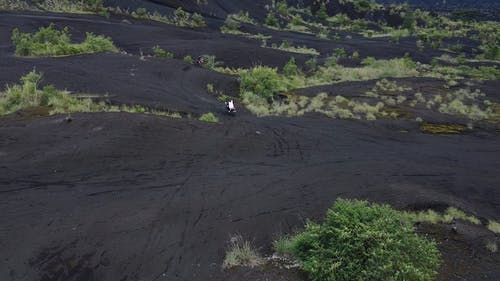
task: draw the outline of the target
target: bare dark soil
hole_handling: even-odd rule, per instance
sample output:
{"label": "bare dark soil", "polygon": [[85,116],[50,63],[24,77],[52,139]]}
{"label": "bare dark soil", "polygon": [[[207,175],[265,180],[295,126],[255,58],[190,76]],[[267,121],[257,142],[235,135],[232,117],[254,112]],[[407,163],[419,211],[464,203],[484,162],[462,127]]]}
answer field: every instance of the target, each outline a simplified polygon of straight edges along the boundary
{"label": "bare dark soil", "polygon": [[[254,243],[264,256],[272,253],[271,245],[274,238],[302,227],[306,219],[321,219],[336,198],[356,198],[390,204],[400,209],[444,209],[448,206],[457,207],[482,219],[500,220],[500,153],[499,130],[486,129],[455,135],[423,135],[416,122],[400,120],[357,121],[331,119],[321,115],[312,114],[297,118],[274,117],[258,118],[242,109],[236,116],[226,116],[220,102],[205,90],[208,82],[228,94],[237,95],[238,83],[236,78],[175,60],[148,57],[153,46],[159,45],[181,58],[185,55],[215,54],[227,66],[247,67],[260,63],[281,67],[292,54],[260,47],[259,41],[221,34],[214,28],[190,29],[130,19],[75,15],[0,12],[0,85],[11,84],[33,68],[46,74],[44,83],[79,93],[109,94],[104,99],[117,104],[139,104],[153,108],[176,111],[195,117],[211,111],[221,117],[220,123],[210,124],[191,118],[176,119],[141,114],[105,113],[73,114],[73,122],[67,122],[64,115],[41,117],[35,110],[0,117],[0,280],[76,281],[99,280],[187,280],[307,280],[302,272],[269,267],[223,271],[221,267],[230,236],[238,233]],[[439,280],[497,280],[500,275],[500,254],[486,251],[485,242],[499,237],[481,226],[456,223],[438,226],[420,225],[417,230],[438,240],[444,261]],[[76,40],[89,31],[110,36],[125,53],[84,55],[55,58],[16,58],[9,38],[14,27],[31,32],[51,22],[69,27]],[[382,58],[401,57],[406,51],[416,56],[414,60],[429,61],[436,53],[418,54],[409,42],[395,45],[386,40],[361,38],[353,35],[352,39],[338,43],[359,51],[361,55]],[[297,90],[310,96],[322,92],[347,96],[371,89],[375,81],[367,81]],[[272,31],[275,39],[288,38],[326,52],[338,46],[311,36],[289,32]],[[405,78],[397,81],[428,92],[444,83],[440,80]],[[478,86],[494,101],[498,98],[498,81],[489,81]],[[295,53],[299,64],[310,57]],[[223,22],[215,14],[212,21]]]}

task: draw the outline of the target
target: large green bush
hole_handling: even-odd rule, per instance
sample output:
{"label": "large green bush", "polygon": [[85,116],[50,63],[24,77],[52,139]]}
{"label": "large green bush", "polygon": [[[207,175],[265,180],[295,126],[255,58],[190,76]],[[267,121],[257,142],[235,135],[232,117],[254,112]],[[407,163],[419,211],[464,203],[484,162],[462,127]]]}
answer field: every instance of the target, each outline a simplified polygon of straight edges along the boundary
{"label": "large green bush", "polygon": [[249,93],[268,99],[272,97],[280,92],[285,90],[279,75],[277,72],[276,68],[272,68],[265,66],[256,66],[250,70],[246,70],[241,72],[240,77],[240,88],[242,95]]}
{"label": "large green bush", "polygon": [[292,254],[302,262],[303,269],[307,271],[313,281],[370,280],[375,281],[400,280],[415,281],[432,280],[436,277],[440,262],[440,256],[435,243],[416,235],[412,223],[405,219],[403,213],[395,210],[386,205],[370,204],[365,201],[339,199],[332,208],[328,210],[326,220],[322,223],[308,223],[305,230],[293,237],[285,248],[291,248]]}
{"label": "large green bush", "polygon": [[109,51],[118,51],[118,50],[110,39],[101,35],[95,35],[91,33],[86,33],[86,39],[81,44],[75,44],[71,43],[71,35],[69,32],[68,27],[58,31],[52,23],[47,27],[41,27],[38,32],[34,34],[26,33],[21,33],[17,28],[13,30],[11,38],[16,49],[16,55],[21,56],[53,56],[72,55],[86,53],[91,53]]}

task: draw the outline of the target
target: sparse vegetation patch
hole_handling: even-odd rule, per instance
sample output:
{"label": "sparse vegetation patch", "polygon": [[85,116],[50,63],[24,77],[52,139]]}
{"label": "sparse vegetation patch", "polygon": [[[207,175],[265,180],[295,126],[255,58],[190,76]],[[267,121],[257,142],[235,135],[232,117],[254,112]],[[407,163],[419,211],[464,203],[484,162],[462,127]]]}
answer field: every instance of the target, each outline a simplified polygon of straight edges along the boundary
{"label": "sparse vegetation patch", "polygon": [[151,110],[139,105],[112,105],[102,101],[96,102],[91,98],[85,97],[89,95],[81,95],[71,94],[66,91],[61,91],[50,85],[42,88],[40,86],[43,77],[40,72],[32,71],[21,78],[20,83],[6,87],[5,91],[0,93],[0,115],[9,114],[24,109],[32,107],[44,107],[48,108],[49,114],[62,114],[78,112],[123,112],[147,114],[165,116],[175,118],[181,118],[180,113],[154,110]]}
{"label": "sparse vegetation patch", "polygon": [[425,123],[420,125],[420,130],[425,133],[436,134],[459,134],[468,131],[468,128],[465,126],[457,124],[437,124]]}
{"label": "sparse vegetation patch", "polygon": [[47,27],[42,27],[35,34],[25,33],[21,33],[18,29],[14,29],[12,33],[12,40],[16,50],[16,55],[21,56],[56,56],[73,55],[86,53],[107,52],[117,52],[119,49],[115,46],[110,38],[100,35],[95,35],[92,33],[86,33],[86,39],[81,43],[71,43],[71,35],[68,28],[65,28],[61,30],[56,29],[54,24],[51,24]]}

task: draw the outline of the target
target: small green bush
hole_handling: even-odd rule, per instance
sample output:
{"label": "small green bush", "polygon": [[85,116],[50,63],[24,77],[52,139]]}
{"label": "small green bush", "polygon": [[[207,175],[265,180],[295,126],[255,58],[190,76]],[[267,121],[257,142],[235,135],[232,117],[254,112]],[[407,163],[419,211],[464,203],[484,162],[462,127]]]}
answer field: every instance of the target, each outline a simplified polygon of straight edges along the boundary
{"label": "small green bush", "polygon": [[172,59],[174,58],[174,54],[165,50],[158,46],[154,46],[156,47],[153,47],[153,52],[156,57],[163,57],[167,58]]}
{"label": "small green bush", "polygon": [[287,17],[289,12],[288,10],[288,6],[286,1],[279,1],[277,2],[276,3],[276,9],[280,16]]}
{"label": "small green bush", "polygon": [[186,62],[192,64],[193,64],[193,60],[192,56],[188,55],[187,55],[183,58],[184,62]]}
{"label": "small green bush", "polygon": [[488,224],[487,228],[491,231],[495,233],[500,234],[500,223],[499,223],[495,221],[490,220],[488,223]]}
{"label": "small green bush", "polygon": [[240,89],[243,96],[248,93],[252,93],[263,98],[269,99],[285,89],[281,82],[279,74],[277,72],[276,68],[272,68],[265,66],[256,66],[250,70],[246,70],[241,72],[240,77]]}
{"label": "small green bush", "polygon": [[231,31],[238,30],[240,26],[240,25],[239,21],[236,20],[232,17],[228,16],[225,21],[223,26],[221,28],[222,31]]}
{"label": "small green bush", "polygon": [[317,60],[316,58],[312,58],[308,60],[305,63],[306,68],[311,72],[313,72],[317,70]]}
{"label": "small green bush", "polygon": [[200,121],[207,122],[215,123],[219,122],[218,116],[217,118],[212,112],[208,112],[210,113],[206,113],[200,116],[199,119]]}
{"label": "small green bush", "polygon": [[271,13],[268,13],[264,21],[264,24],[268,26],[279,28],[279,24],[277,19],[275,15],[274,14],[270,12]]}
{"label": "small green bush", "polygon": [[335,55],[340,58],[346,57],[347,55],[347,51],[346,53],[345,49],[341,48],[335,48],[334,51]]}
{"label": "small green bush", "polygon": [[143,7],[140,7],[136,9],[135,14],[137,18],[143,18],[143,19],[148,17],[148,13],[147,9]]}
{"label": "small green bush", "polygon": [[72,55],[86,53],[92,53],[109,51],[116,52],[119,50],[114,45],[110,38],[105,37],[101,35],[95,35],[91,33],[86,33],[86,39],[81,44],[71,44],[71,35],[69,32],[68,27],[58,31],[52,23],[47,27],[41,27],[38,32],[34,34],[26,33],[21,33],[17,28],[13,30],[11,39],[16,49],[16,55],[21,56],[55,56]]}
{"label": "small green bush", "polygon": [[283,67],[283,74],[290,76],[296,75],[298,74],[298,70],[295,58],[292,57]]}
{"label": "small green bush", "polygon": [[307,271],[312,281],[365,280],[410,280],[435,280],[440,263],[440,257],[436,244],[415,234],[413,225],[406,220],[402,212],[398,212],[387,205],[370,204],[365,201],[339,199],[328,211],[325,221],[321,224],[309,222],[305,230],[293,237],[293,255],[301,261],[303,269]]}
{"label": "small green bush", "polygon": [[319,9],[316,13],[316,15],[319,19],[326,20],[328,17],[327,8],[326,10],[326,5],[324,4],[322,4]]}
{"label": "small green bush", "polygon": [[191,26],[194,27],[205,27],[206,25],[206,23],[202,15],[198,14],[199,13],[194,13],[191,17]]}

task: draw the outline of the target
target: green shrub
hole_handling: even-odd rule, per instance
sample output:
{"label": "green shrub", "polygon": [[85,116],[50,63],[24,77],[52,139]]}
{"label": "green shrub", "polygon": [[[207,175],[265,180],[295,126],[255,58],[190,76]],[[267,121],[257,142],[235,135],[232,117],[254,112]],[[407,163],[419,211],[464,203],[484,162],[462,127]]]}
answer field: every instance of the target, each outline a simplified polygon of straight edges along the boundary
{"label": "green shrub", "polygon": [[285,88],[281,81],[276,69],[265,66],[257,66],[249,70],[245,70],[241,72],[240,77],[240,90],[242,95],[249,93],[251,93],[261,97],[267,99],[273,98],[273,96],[286,89]]}
{"label": "green shrub", "polygon": [[338,58],[334,56],[330,56],[326,58],[325,63],[324,62],[325,67],[333,67],[337,65],[337,62]]}
{"label": "green shrub", "polygon": [[346,53],[345,49],[341,48],[335,48],[334,51],[335,55],[340,58],[346,57],[347,55],[347,51]]}
{"label": "green shrub", "polygon": [[110,51],[116,52],[118,50],[110,39],[101,35],[95,35],[91,33],[86,33],[86,39],[81,44],[71,44],[71,35],[69,32],[68,27],[58,31],[53,23],[47,27],[41,27],[38,32],[34,34],[26,33],[21,33],[17,28],[13,30],[11,39],[16,49],[16,55],[21,56],[53,56],[72,55],[86,53],[90,53]]}
{"label": "green shrub", "polygon": [[153,52],[156,57],[163,57],[167,58],[172,59],[174,58],[174,54],[165,50],[158,46],[154,46],[156,47],[153,47]]}
{"label": "green shrub", "polygon": [[206,23],[202,15],[198,14],[199,13],[194,13],[191,17],[191,26],[196,27],[205,27],[206,25]]}
{"label": "green shrub", "polygon": [[494,46],[485,46],[483,47],[484,51],[484,56],[486,59],[495,60],[500,60],[500,46],[496,45],[492,45]]}
{"label": "green shrub", "polygon": [[326,10],[326,5],[324,4],[322,4],[319,9],[316,13],[316,15],[319,19],[326,20],[328,17],[327,8]]}
{"label": "green shrub", "polygon": [[499,223],[495,221],[490,220],[488,223],[487,228],[491,231],[495,233],[500,234],[500,223]]}
{"label": "green shrub", "polygon": [[145,7],[140,7],[135,10],[135,14],[137,18],[141,18],[143,19],[148,17],[148,12]]}
{"label": "green shrub", "polygon": [[276,4],[276,9],[280,15],[284,17],[288,16],[288,6],[286,2],[287,1],[278,1]]}
{"label": "green shrub", "polygon": [[193,60],[192,56],[188,55],[187,55],[183,58],[184,62],[186,62],[192,64],[193,64]]}
{"label": "green shrub", "polygon": [[288,76],[297,75],[298,73],[298,69],[296,63],[295,58],[292,57],[287,63],[287,64],[284,65],[283,70],[283,74],[287,75]]}
{"label": "green shrub", "polygon": [[174,21],[177,25],[181,26],[185,26],[188,25],[189,15],[189,13],[183,10],[182,7],[178,7],[174,12]]}
{"label": "green shrub", "polygon": [[199,119],[200,121],[207,122],[215,123],[219,122],[218,116],[217,118],[212,112],[208,112],[210,113],[206,113],[200,116]]}
{"label": "green shrub", "polygon": [[275,15],[271,12],[269,12],[266,17],[264,21],[264,24],[268,26],[279,28],[279,24],[277,19]]}
{"label": "green shrub", "polygon": [[362,62],[361,60],[361,65],[370,65],[374,64],[377,60],[373,57],[366,57]]}
{"label": "green shrub", "polygon": [[240,26],[240,23],[232,17],[228,16],[225,21],[223,26],[221,28],[222,31],[231,31],[238,30]]}
{"label": "green shrub", "polygon": [[405,219],[403,213],[397,211],[386,205],[370,204],[365,201],[339,199],[328,211],[326,219],[322,224],[309,222],[303,232],[299,233],[293,237],[293,255],[301,261],[303,269],[307,271],[312,281],[356,280],[435,280],[440,263],[440,257],[436,244],[415,234],[413,225]]}
{"label": "green shrub", "polygon": [[311,72],[313,72],[317,70],[317,60],[316,58],[312,58],[308,60],[305,63],[306,68]]}

